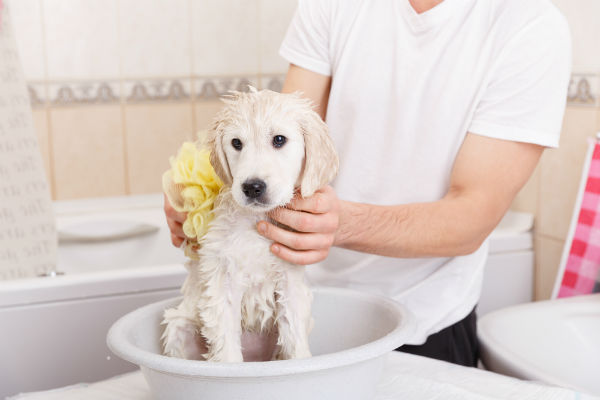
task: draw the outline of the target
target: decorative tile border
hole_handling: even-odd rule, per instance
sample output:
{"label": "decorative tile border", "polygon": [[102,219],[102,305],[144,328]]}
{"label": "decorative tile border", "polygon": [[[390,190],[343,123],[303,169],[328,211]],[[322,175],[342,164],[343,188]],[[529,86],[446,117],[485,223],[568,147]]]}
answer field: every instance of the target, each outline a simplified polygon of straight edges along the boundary
{"label": "decorative tile border", "polygon": [[[160,102],[173,102],[188,101],[193,98],[197,100],[215,100],[231,90],[247,91],[249,84],[260,89],[262,83],[267,87],[273,90],[280,90],[283,81],[281,76],[264,77],[259,81],[258,77],[207,77],[131,80],[63,82],[54,83],[32,82],[27,83],[32,107],[85,105],[118,103],[122,101],[129,104]],[[46,86],[48,90],[48,98],[46,98]]]}
{"label": "decorative tile border", "polygon": [[[261,89],[269,89],[275,91],[281,91],[285,78],[285,74],[274,74],[261,76],[172,78],[160,79],[68,82],[58,83],[29,82],[28,87],[31,105],[36,108],[48,105],[55,106],[102,104],[118,103],[122,101],[128,104],[162,102],[173,102],[188,101],[192,99],[203,101],[215,100],[231,90],[248,91],[248,84]],[[586,74],[573,74],[569,85],[567,99],[569,105],[600,106],[600,75]],[[46,98],[46,85],[48,89],[48,98]]]}
{"label": "decorative tile border", "polygon": [[278,92],[282,90],[285,79],[285,74],[278,74],[274,75],[266,75],[261,77],[260,85],[261,89],[267,89]]}
{"label": "decorative tile border", "polygon": [[171,102],[187,101],[191,99],[191,81],[188,77],[181,79],[146,80],[134,81],[127,81],[123,82],[124,100],[125,103]]}
{"label": "decorative tile border", "polygon": [[77,104],[82,104],[86,105],[95,104],[108,104],[120,101],[120,83],[117,81],[82,81],[84,82],[62,83],[52,83],[48,84],[48,99],[47,104],[55,106],[67,106]]}
{"label": "decorative tile border", "polygon": [[221,96],[226,94],[231,90],[245,92],[249,90],[249,86],[253,86],[259,88],[257,77],[225,77],[203,78],[198,77],[194,79],[195,95],[195,99],[200,100],[216,100]]}
{"label": "decorative tile border", "polygon": [[569,105],[586,105],[591,106],[600,105],[599,86],[600,80],[600,76],[589,74],[573,74],[570,81],[567,98]]}
{"label": "decorative tile border", "polygon": [[28,85],[28,92],[31,105],[33,108],[42,107],[46,104],[46,89],[45,84],[41,83],[33,83],[29,82]]}

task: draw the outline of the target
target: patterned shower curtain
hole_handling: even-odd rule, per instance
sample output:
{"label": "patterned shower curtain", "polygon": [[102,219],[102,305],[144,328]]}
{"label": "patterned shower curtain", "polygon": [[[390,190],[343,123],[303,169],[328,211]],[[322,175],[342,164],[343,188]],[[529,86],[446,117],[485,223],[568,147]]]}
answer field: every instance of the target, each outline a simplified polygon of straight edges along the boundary
{"label": "patterned shower curtain", "polygon": [[559,298],[600,292],[600,143],[597,139],[590,143],[574,213],[569,234],[565,246],[556,286],[554,292],[553,298]]}

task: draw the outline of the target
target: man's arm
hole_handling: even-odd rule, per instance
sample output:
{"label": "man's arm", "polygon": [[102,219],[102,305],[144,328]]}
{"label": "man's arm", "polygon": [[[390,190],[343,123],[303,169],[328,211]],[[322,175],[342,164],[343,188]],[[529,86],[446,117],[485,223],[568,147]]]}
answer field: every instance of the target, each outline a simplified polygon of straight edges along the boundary
{"label": "man's arm", "polygon": [[[447,194],[439,201],[391,206],[378,206],[339,200],[331,187],[322,188],[309,199],[295,198],[287,208],[277,210],[271,217],[298,232],[285,230],[263,221],[258,224],[258,231],[275,242],[270,249],[281,258],[299,264],[309,264],[324,260],[333,245],[358,251],[393,257],[447,257],[472,253],[477,249],[501,219],[515,196],[531,175],[544,149],[538,145],[490,138],[468,133],[455,161]],[[300,91],[317,105],[319,114],[324,118],[331,84],[331,78],[291,65],[284,86],[284,92]]]}
{"label": "man's arm", "polygon": [[345,248],[392,257],[445,257],[469,254],[477,250],[498,223],[509,207],[515,196],[531,175],[544,149],[539,145],[495,139],[469,133],[460,149],[452,171],[449,191],[440,201],[392,206],[377,206],[347,202],[341,202],[340,222],[335,244]]}
{"label": "man's arm", "polygon": [[325,119],[331,83],[331,77],[319,74],[291,64],[288,70],[284,84],[282,89],[282,93],[290,93],[298,91],[302,93],[302,96],[309,99],[314,103],[316,112],[320,115],[323,120]]}
{"label": "man's arm", "polygon": [[446,195],[438,201],[390,206],[379,206],[338,200],[332,188],[325,188],[310,199],[294,199],[291,205],[292,210],[279,210],[274,216],[276,220],[298,231],[292,233],[266,223],[263,234],[276,242],[272,249],[275,254],[291,262],[302,264],[308,264],[324,260],[331,245],[384,256],[413,258],[420,257],[448,257],[472,253],[479,247],[501,219],[515,196],[531,175],[544,149],[539,145],[495,139],[469,133],[459,151],[452,171],[449,189]]}

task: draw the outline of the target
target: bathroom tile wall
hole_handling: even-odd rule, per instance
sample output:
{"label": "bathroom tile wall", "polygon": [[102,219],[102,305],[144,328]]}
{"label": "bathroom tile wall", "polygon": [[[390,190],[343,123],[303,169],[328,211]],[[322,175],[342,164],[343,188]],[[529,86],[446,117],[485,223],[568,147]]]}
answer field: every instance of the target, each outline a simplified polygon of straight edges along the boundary
{"label": "bathroom tile wall", "polygon": [[[54,198],[61,199],[159,192],[161,173],[182,140],[192,139],[197,131],[205,129],[221,106],[217,96],[229,89],[243,89],[249,83],[258,87],[281,88],[287,65],[277,52],[298,0],[5,0],[12,15],[33,109],[34,120]],[[573,72],[560,149],[546,151],[533,176],[514,202],[513,209],[535,213],[536,283],[535,292],[538,299],[549,298],[571,216],[587,142],[600,128],[600,26],[594,20],[600,13],[600,2],[596,0],[553,0],[570,21],[573,38]]]}
{"label": "bathroom tile wall", "polygon": [[160,175],[168,166],[168,158],[175,153],[182,140],[192,140],[198,131],[206,129],[221,106],[218,96],[230,89],[246,90],[248,83],[258,87],[281,88],[288,64],[278,56],[278,50],[298,0],[6,0],[16,31],[16,35],[34,113],[34,120],[54,198],[62,199],[147,193],[161,191]]}
{"label": "bathroom tile wall", "polygon": [[536,299],[547,299],[551,295],[564,244],[571,221],[583,166],[589,140],[600,130],[600,106],[569,103],[565,113],[559,149],[546,149],[533,176],[514,201],[512,208],[516,210],[530,212],[535,215],[536,282],[535,293]]}
{"label": "bathroom tile wall", "polygon": [[573,212],[589,140],[600,131],[600,53],[598,49],[600,45],[600,25],[596,22],[600,12],[600,2],[596,0],[553,0],[554,3],[568,19],[571,29],[573,48],[573,73],[568,96],[568,105],[565,113],[559,149],[546,150],[536,171],[529,182],[523,189],[513,204],[513,209],[535,213],[535,238],[536,264],[535,295],[536,299],[548,299],[551,295]]}
{"label": "bathroom tile wall", "polygon": [[[168,159],[165,155],[165,148],[173,154],[183,141],[193,140],[193,105],[186,102],[176,104],[168,104],[158,105],[148,104],[126,105],[125,110],[124,125],[128,127],[128,134],[126,138],[127,157],[126,168],[129,193],[136,194],[161,191],[161,175],[169,166]],[[147,117],[152,114],[152,118]]]}

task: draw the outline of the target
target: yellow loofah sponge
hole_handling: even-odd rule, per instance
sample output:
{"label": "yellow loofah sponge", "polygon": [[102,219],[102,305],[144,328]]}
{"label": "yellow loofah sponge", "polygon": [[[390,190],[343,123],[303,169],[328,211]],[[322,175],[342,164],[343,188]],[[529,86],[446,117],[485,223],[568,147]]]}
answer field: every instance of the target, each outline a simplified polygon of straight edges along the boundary
{"label": "yellow loofah sponge", "polygon": [[163,174],[163,189],[174,209],[180,212],[187,212],[188,216],[183,225],[183,231],[189,240],[185,250],[186,255],[193,256],[200,240],[207,232],[209,224],[213,218],[212,211],[215,199],[219,193],[223,183],[216,174],[209,160],[210,152],[206,148],[200,147],[191,142],[185,142],[179,150],[177,156],[170,158],[171,168]]}

